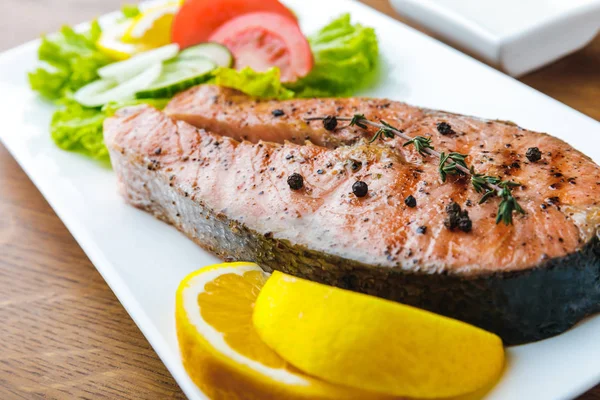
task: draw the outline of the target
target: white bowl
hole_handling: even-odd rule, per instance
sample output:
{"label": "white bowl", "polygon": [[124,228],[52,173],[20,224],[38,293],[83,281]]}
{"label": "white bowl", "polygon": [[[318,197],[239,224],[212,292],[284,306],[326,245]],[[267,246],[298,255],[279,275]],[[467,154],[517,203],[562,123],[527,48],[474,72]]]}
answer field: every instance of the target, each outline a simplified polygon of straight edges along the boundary
{"label": "white bowl", "polygon": [[513,76],[519,76],[556,60],[583,47],[593,39],[600,28],[600,0],[389,0],[393,7],[402,15],[420,24],[452,44],[472,52],[483,60]]}

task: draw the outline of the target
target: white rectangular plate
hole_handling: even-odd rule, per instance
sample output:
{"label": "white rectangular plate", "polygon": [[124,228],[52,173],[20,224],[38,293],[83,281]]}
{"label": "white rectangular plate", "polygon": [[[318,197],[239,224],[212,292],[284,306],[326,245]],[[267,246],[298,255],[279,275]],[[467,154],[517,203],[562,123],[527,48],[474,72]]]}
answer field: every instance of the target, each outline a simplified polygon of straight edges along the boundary
{"label": "white rectangular plate", "polygon": [[[174,296],[178,283],[186,274],[218,260],[198,247],[175,229],[128,205],[117,195],[115,178],[112,172],[83,157],[56,149],[49,136],[48,126],[53,107],[37,98],[28,88],[25,72],[33,68],[38,44],[36,40],[0,55],[0,138],[43,194],[105,279],[190,399],[205,399],[188,377],[181,363],[174,328]],[[343,11],[350,12],[354,20],[376,28],[383,60],[381,83],[364,94],[377,97],[386,97],[428,107],[484,117],[512,120],[529,129],[552,133],[584,151],[596,161],[600,161],[600,124],[554,100],[360,3],[340,0],[289,0],[289,4],[298,15],[304,32],[312,32]],[[489,395],[488,399],[561,399],[573,397],[591,387],[600,380],[600,315],[588,320],[562,335],[537,343],[508,349],[508,365],[502,380]]]}

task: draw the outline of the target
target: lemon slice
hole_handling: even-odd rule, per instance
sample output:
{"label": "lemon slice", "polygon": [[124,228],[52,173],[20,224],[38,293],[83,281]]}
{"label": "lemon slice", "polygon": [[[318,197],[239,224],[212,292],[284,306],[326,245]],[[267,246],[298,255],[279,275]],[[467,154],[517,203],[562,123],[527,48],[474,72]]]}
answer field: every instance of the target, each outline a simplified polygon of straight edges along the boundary
{"label": "lemon slice", "polygon": [[256,301],[253,319],[255,327],[260,337],[283,358],[306,373],[328,381],[365,390],[415,398],[436,398],[463,395],[485,387],[497,380],[504,366],[504,352],[501,339],[493,334],[459,321],[408,306],[374,297],[300,279],[275,271],[263,288]]}
{"label": "lemon slice", "polygon": [[205,268],[187,276],[179,286],[176,297],[176,318],[177,334],[184,365],[193,381],[212,399],[284,399],[288,400],[301,399],[391,399],[395,398],[331,384],[305,375],[291,366],[261,341],[252,324],[253,307],[259,292],[268,277],[257,265],[250,263],[229,263]]}
{"label": "lemon slice", "polygon": [[170,2],[165,4],[147,9],[137,16],[136,16],[131,24],[124,33],[122,39],[126,43],[141,43],[150,48],[163,46],[171,42],[171,26],[175,15],[179,9],[179,2]]}
{"label": "lemon slice", "polygon": [[149,49],[147,46],[141,43],[127,43],[122,40],[122,38],[125,33],[130,27],[133,21],[129,20],[125,20],[125,21],[118,23],[103,30],[96,44],[97,48],[110,57],[117,60],[123,60],[127,59],[133,55]]}

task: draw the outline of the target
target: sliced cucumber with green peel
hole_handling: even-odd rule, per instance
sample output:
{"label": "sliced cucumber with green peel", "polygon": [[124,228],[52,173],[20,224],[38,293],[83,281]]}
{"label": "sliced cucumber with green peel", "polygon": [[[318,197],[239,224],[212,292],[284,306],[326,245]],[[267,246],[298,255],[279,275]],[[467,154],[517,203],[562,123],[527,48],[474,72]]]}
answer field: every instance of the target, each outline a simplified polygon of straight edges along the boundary
{"label": "sliced cucumber with green peel", "polygon": [[98,74],[101,78],[114,80],[121,82],[133,77],[146,70],[150,65],[176,57],[179,51],[179,46],[176,44],[171,44],[138,54],[126,60],[110,64],[97,70]]}
{"label": "sliced cucumber with green peel", "polygon": [[211,59],[220,67],[231,67],[233,64],[233,55],[226,47],[220,44],[211,42],[203,43],[187,48],[179,53],[177,57],[179,59],[191,59],[199,57],[205,57]]}
{"label": "sliced cucumber with green peel", "polygon": [[135,93],[154,84],[161,75],[164,65],[160,62],[152,65],[136,76],[121,83],[111,79],[103,79],[95,81],[79,89],[73,96],[76,101],[82,105],[88,107],[98,107],[113,101],[120,101],[134,98]]}
{"label": "sliced cucumber with green peel", "polygon": [[136,92],[135,97],[139,99],[146,98],[155,98],[172,97],[177,93],[204,82],[210,77],[209,73],[217,67],[217,64],[208,58],[200,57],[185,59],[177,58],[163,63],[163,71],[153,84]]}

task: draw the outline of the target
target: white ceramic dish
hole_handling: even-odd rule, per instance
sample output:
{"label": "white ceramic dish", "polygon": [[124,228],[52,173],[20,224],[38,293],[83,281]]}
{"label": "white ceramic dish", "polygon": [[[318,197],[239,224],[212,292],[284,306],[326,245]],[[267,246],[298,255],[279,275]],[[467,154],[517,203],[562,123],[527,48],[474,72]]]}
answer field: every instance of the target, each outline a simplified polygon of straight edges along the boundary
{"label": "white ceramic dish", "polygon": [[[116,192],[115,178],[112,172],[79,155],[65,152],[55,147],[49,138],[48,125],[53,107],[40,100],[29,90],[25,74],[34,65],[38,41],[31,42],[0,55],[0,138],[43,194],[105,279],[190,399],[205,399],[188,377],[181,364],[174,329],[174,294],[180,280],[191,271],[218,261],[174,229],[143,212],[126,205]],[[313,31],[343,11],[350,12],[355,20],[377,29],[383,61],[381,83],[365,94],[401,100],[419,105],[490,118],[513,120],[527,128],[554,133],[600,162],[600,124],[554,100],[362,4],[340,0],[289,0],[288,4],[297,12],[305,32]],[[557,337],[533,344],[508,349],[507,369],[502,380],[489,395],[488,399],[562,399],[574,397],[600,381],[600,315]],[[102,19],[110,21],[115,15]]]}
{"label": "white ceramic dish", "polygon": [[600,0],[439,0],[389,0],[393,7],[401,14],[417,22],[451,43],[469,51],[491,64],[514,76],[518,76],[545,65],[581,48],[594,38],[600,29]]}

